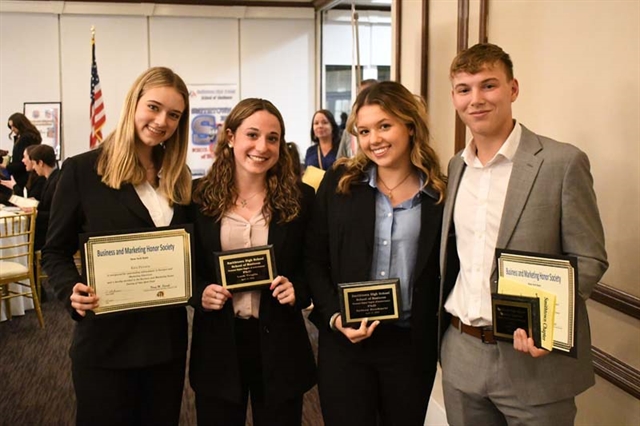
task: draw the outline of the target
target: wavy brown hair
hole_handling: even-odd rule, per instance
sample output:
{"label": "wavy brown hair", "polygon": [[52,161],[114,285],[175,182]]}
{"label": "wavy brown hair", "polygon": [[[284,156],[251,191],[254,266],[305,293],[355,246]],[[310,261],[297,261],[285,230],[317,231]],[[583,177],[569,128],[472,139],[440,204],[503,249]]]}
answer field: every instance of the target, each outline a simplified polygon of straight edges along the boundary
{"label": "wavy brown hair", "polygon": [[42,139],[40,132],[31,122],[24,114],[18,112],[11,115],[8,120],[7,125],[10,130],[11,128],[8,122],[12,122],[13,126],[18,129],[19,133],[18,136],[21,137],[24,135],[30,135],[33,139],[34,137],[36,145],[41,143]]}
{"label": "wavy brown hair", "polygon": [[118,190],[123,183],[140,184],[146,180],[146,171],[135,152],[136,132],[134,120],[136,108],[141,97],[151,89],[161,87],[172,87],[183,97],[185,107],[175,131],[164,143],[153,148],[153,160],[161,165],[161,178],[159,182],[160,190],[169,200],[170,204],[189,204],[191,195],[191,174],[186,163],[188,147],[189,117],[189,92],[183,80],[169,68],[161,67],[152,67],[137,78],[127,94],[116,130],[111,133],[100,146],[102,150],[98,159],[97,170],[104,184]]}
{"label": "wavy brown hair", "polygon": [[193,201],[201,205],[201,211],[206,215],[214,217],[217,221],[221,220],[224,214],[233,208],[239,195],[235,181],[235,158],[233,152],[233,148],[229,146],[228,132],[235,135],[237,130],[245,119],[260,111],[265,111],[277,118],[281,128],[279,147],[279,158],[276,164],[267,171],[265,184],[266,190],[265,202],[261,211],[265,218],[270,221],[274,213],[278,212],[278,223],[290,222],[299,215],[301,208],[300,198],[301,192],[298,186],[298,177],[295,172],[292,159],[285,142],[285,130],[284,121],[279,111],[270,101],[256,98],[249,98],[243,100],[236,105],[225,120],[223,127],[219,133],[215,154],[216,159],[206,176],[200,180],[193,194]]}
{"label": "wavy brown hair", "polygon": [[[427,123],[428,122],[427,107],[423,99],[410,93],[406,88],[397,82],[386,81],[367,87],[358,94],[346,127],[349,132],[357,137],[357,114],[361,107],[368,105],[377,105],[384,111],[401,121],[414,134],[410,139],[410,159],[413,166],[424,174],[425,178],[424,187],[429,186],[436,190],[439,194],[439,203],[444,200],[446,186],[444,177],[441,171],[438,156],[430,145],[430,134]],[[337,161],[334,166],[344,165],[346,169],[338,184],[337,192],[341,194],[348,194],[351,184],[364,178],[367,168],[373,163],[362,150],[359,150],[353,158],[344,158]]]}

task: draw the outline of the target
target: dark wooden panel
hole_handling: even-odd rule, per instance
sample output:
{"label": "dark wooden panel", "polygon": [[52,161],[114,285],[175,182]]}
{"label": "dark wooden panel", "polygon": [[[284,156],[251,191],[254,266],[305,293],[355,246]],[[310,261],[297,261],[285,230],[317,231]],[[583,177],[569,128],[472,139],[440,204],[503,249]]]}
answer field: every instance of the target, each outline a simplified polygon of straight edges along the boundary
{"label": "dark wooden panel", "polygon": [[402,47],[402,4],[403,0],[397,0],[393,19],[395,20],[396,35],[395,52],[395,68],[396,72],[395,79],[396,82],[401,82],[401,69]]}
{"label": "dark wooden panel", "polygon": [[[314,1],[310,0],[298,1],[282,1],[284,2],[265,0],[108,0],[101,3],[143,3],[166,4],[189,5],[224,6],[248,6],[271,7],[289,7],[310,8],[314,8]],[[65,0],[68,2],[92,2],[85,0]],[[95,3],[99,3],[99,1],[92,1]],[[320,3],[323,0],[316,0]],[[32,2],[37,0],[28,0]]]}
{"label": "dark wooden panel", "polygon": [[[457,33],[457,51],[458,53],[468,48],[469,20],[469,0],[458,0],[458,10]],[[456,153],[465,147],[466,127],[456,112],[455,125],[454,150]]]}
{"label": "dark wooden panel", "polygon": [[429,45],[429,14],[430,0],[423,0],[422,27],[422,49],[421,58],[421,95],[425,101],[428,101],[428,83],[429,61],[428,57],[429,53],[428,43]]}
{"label": "dark wooden panel", "polygon": [[489,0],[480,0],[480,14],[479,37],[479,43],[488,43],[488,32],[487,28],[488,16]]}
{"label": "dark wooden panel", "polygon": [[600,283],[594,288],[591,297],[591,299],[618,311],[631,316],[637,319],[640,319],[640,298],[617,289],[616,288]]}
{"label": "dark wooden panel", "polygon": [[593,362],[595,373],[602,377],[621,389],[640,400],[640,371],[605,352],[596,347],[592,347]]}

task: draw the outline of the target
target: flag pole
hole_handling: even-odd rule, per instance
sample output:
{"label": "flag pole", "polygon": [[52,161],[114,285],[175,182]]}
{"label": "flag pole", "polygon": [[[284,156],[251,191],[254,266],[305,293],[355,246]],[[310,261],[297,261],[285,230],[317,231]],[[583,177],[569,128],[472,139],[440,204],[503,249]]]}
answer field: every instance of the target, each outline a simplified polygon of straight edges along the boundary
{"label": "flag pole", "polygon": [[95,26],[91,25],[91,39],[92,61],[91,67],[90,118],[91,125],[90,142],[90,148],[93,149],[103,142],[102,129],[106,121],[106,119],[99,76],[97,67],[95,49]]}

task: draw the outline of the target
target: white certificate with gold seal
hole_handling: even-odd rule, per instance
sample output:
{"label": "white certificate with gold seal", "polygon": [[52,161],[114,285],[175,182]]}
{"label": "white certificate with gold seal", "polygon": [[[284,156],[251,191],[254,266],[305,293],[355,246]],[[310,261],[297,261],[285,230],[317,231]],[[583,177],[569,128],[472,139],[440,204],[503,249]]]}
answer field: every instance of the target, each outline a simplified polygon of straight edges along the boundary
{"label": "white certificate with gold seal", "polygon": [[153,231],[112,235],[85,236],[80,238],[87,239],[83,246],[84,254],[83,258],[87,282],[99,298],[99,306],[94,311],[96,315],[156,307],[186,304],[191,296],[192,284],[191,249],[191,240],[189,232],[184,228],[172,228]]}

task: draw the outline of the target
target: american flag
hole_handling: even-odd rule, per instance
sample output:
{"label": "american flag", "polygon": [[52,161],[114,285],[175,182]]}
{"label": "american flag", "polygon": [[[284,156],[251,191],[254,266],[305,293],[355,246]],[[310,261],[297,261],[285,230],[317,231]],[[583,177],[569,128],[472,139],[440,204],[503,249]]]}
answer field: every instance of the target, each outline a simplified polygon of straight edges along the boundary
{"label": "american flag", "polygon": [[90,98],[91,96],[90,113],[91,125],[90,148],[94,148],[103,141],[102,128],[106,120],[99,77],[97,68],[95,50],[95,34],[92,30],[92,37],[91,41],[92,47],[91,89]]}

